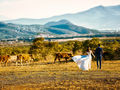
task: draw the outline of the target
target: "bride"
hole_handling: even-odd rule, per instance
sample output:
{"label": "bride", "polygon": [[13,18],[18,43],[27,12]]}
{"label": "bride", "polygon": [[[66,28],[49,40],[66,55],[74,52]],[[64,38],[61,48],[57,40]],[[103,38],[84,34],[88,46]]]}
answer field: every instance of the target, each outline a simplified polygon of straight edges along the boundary
{"label": "bride", "polygon": [[87,55],[79,55],[72,57],[73,61],[77,63],[78,67],[82,69],[83,70],[87,70],[91,69],[91,64],[92,56],[91,56],[92,54],[95,58],[95,55],[93,53],[90,49],[90,47],[88,47],[87,50]]}

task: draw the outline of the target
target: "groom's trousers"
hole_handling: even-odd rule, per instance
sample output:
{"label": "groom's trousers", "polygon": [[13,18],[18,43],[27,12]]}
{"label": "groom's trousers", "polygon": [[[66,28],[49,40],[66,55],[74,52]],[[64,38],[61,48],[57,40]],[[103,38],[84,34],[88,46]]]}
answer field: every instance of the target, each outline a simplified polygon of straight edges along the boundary
{"label": "groom's trousers", "polygon": [[102,56],[97,56],[97,68],[101,69],[101,64]]}

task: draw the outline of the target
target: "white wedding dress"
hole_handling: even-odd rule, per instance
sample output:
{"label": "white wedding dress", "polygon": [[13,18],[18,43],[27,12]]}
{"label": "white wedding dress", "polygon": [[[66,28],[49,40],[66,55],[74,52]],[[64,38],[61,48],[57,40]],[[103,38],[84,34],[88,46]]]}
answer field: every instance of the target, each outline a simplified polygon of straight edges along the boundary
{"label": "white wedding dress", "polygon": [[86,53],[89,55],[79,55],[72,57],[73,60],[76,64],[77,62],[78,67],[83,70],[87,70],[91,69],[91,63],[92,55],[91,57],[92,51],[91,51]]}

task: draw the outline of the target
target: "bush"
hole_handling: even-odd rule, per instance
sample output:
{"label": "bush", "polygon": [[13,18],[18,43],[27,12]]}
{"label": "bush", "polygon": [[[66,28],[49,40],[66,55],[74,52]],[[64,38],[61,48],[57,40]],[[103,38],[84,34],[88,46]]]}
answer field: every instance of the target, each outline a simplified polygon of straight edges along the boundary
{"label": "bush", "polygon": [[6,54],[12,55],[23,54],[23,53],[25,54],[30,53],[28,54],[33,54],[34,56],[35,61],[43,60],[47,60],[47,57],[50,56],[55,56],[53,55],[57,52],[71,52],[75,55],[76,54],[83,55],[86,51],[87,47],[90,47],[94,53],[95,50],[98,46],[98,44],[102,44],[103,52],[104,52],[103,57],[106,60],[113,60],[120,59],[120,46],[119,48],[120,44],[120,40],[116,39],[118,40],[112,40],[114,39],[108,40],[99,40],[98,38],[94,38],[91,40],[87,40],[82,42],[80,41],[75,41],[59,42],[53,42],[45,41],[44,38],[37,38],[33,40],[33,45],[29,46],[21,46],[11,47],[13,46],[9,47],[0,47],[0,55],[8,55]]}

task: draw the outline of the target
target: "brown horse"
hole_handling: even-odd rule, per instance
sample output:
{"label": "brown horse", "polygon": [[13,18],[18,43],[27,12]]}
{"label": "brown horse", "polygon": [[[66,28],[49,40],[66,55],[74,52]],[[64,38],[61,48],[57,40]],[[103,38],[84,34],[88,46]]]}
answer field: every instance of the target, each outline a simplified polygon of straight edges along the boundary
{"label": "brown horse", "polygon": [[10,55],[0,55],[0,63],[5,63],[6,67],[9,59],[10,59]]}
{"label": "brown horse", "polygon": [[59,53],[55,53],[55,57],[54,62],[54,64],[57,59],[58,59],[60,63],[60,58],[65,58],[66,62],[68,61],[66,60],[73,56],[72,53],[66,52],[57,52]]}
{"label": "brown horse", "polygon": [[21,55],[17,55],[16,66],[18,62],[22,63],[20,64],[23,65],[23,62],[31,63],[29,62],[33,60],[32,55],[28,54],[19,54]]}

